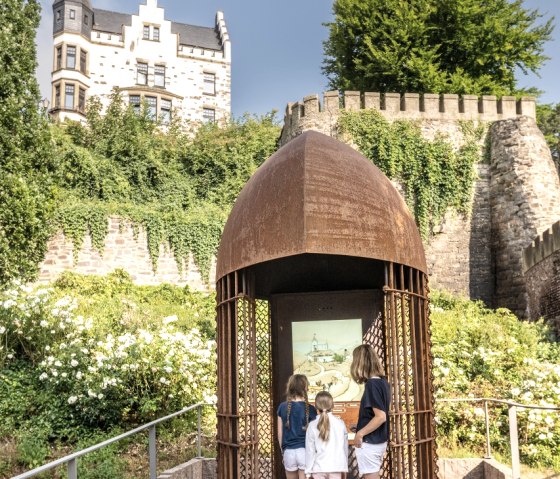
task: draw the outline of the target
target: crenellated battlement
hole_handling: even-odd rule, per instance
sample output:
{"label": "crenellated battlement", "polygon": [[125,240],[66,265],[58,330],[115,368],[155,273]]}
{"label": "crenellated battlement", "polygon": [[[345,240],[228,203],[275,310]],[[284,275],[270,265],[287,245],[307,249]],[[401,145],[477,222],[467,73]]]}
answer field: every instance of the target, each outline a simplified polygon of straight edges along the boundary
{"label": "crenellated battlement", "polygon": [[317,126],[329,124],[332,129],[334,121],[341,110],[354,111],[365,109],[376,109],[387,119],[391,121],[400,119],[439,120],[455,121],[460,120],[493,121],[513,118],[524,115],[532,118],[536,117],[535,97],[522,97],[521,99],[511,96],[498,97],[491,95],[478,96],[474,95],[442,94],[388,93],[347,91],[331,91],[323,93],[322,103],[317,94],[304,97],[302,101],[287,104],[281,142],[282,144],[307,129],[317,129]]}
{"label": "crenellated battlement", "polygon": [[529,269],[538,264],[556,252],[560,251],[560,221],[557,221],[547,230],[535,238],[532,244],[523,250],[523,273],[525,274]]}

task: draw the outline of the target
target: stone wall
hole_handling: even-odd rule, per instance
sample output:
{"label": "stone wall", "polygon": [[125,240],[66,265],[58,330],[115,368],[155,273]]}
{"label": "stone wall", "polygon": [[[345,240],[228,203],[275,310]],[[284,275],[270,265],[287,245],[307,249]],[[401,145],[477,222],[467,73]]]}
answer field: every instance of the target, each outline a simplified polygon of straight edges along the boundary
{"label": "stone wall", "polygon": [[487,304],[492,304],[494,292],[494,278],[492,266],[491,245],[491,231],[489,227],[491,214],[489,197],[490,187],[489,164],[478,164],[478,178],[474,186],[473,208],[470,216],[466,218],[451,211],[447,212],[443,221],[439,227],[434,228],[433,235],[425,246],[425,250],[428,268],[430,273],[430,287],[442,289],[474,299],[481,299]]}
{"label": "stone wall", "polygon": [[442,134],[455,148],[459,148],[464,140],[461,128],[461,120],[472,120],[475,125],[492,124],[490,164],[478,163],[478,178],[474,187],[472,212],[467,218],[449,211],[441,224],[434,228],[433,234],[425,246],[431,287],[443,289],[474,299],[482,299],[490,306],[510,308],[521,317],[527,317],[527,290],[522,274],[521,251],[539,234],[560,218],[560,183],[547,145],[536,124],[535,100],[527,97],[517,100],[513,97],[475,96],[446,95],[343,92],[325,92],[321,103],[318,95],[307,96],[300,102],[288,104],[281,139],[283,145],[304,131],[312,129],[345,141],[338,130],[338,118],[342,110],[376,109],[389,121],[402,119],[418,121],[423,136],[428,140]]}
{"label": "stone wall", "polygon": [[531,245],[523,250],[523,270],[527,287],[529,318],[534,321],[542,317],[560,336],[560,220],[541,235],[537,236]]}
{"label": "stone wall", "polygon": [[421,95],[409,93],[402,95],[395,93],[384,93],[347,91],[340,95],[338,91],[325,92],[321,104],[318,94],[307,96],[301,102],[289,103],[286,108],[280,144],[282,145],[307,130],[315,130],[334,137],[337,135],[337,121],[341,110],[355,111],[362,109],[376,109],[389,121],[398,119],[430,120],[453,122],[468,120],[490,122],[521,116],[536,117],[535,100],[531,97],[525,97],[519,100],[514,97],[505,96],[498,100],[495,96],[483,96],[444,94],[446,95],[426,94]]}
{"label": "stone wall", "polygon": [[155,285],[163,283],[169,283],[181,286],[188,286],[194,290],[205,291],[212,289],[215,282],[215,262],[213,262],[210,274],[209,284],[204,282],[200,273],[191,256],[188,262],[183,262],[183,274],[179,273],[175,258],[167,245],[161,244],[157,270],[153,271],[151,259],[147,245],[146,233],[141,227],[136,238],[131,224],[117,217],[110,217],[109,222],[109,231],[105,241],[103,253],[93,249],[91,238],[88,234],[75,262],[73,253],[74,249],[72,241],[59,232],[49,241],[47,254],[40,266],[39,282],[44,283],[54,280],[64,271],[71,271],[83,274],[105,275],[120,267],[129,273],[136,284],[143,285]]}
{"label": "stone wall", "polygon": [[548,147],[544,138],[533,119],[526,117],[495,122],[491,129],[492,146],[491,151],[491,168],[490,195],[493,260],[495,264],[496,286],[494,294],[494,306],[508,308],[521,317],[528,318],[528,290],[523,276],[522,257],[523,249],[530,245],[535,237],[542,233],[560,218],[560,181]]}

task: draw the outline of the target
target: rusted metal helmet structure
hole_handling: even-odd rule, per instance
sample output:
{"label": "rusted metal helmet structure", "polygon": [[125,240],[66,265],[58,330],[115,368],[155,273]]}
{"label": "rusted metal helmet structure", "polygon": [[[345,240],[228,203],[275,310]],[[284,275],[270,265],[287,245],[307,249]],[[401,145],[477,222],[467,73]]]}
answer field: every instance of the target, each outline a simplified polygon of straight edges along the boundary
{"label": "rusted metal helmet structure", "polygon": [[[310,396],[319,389],[329,389],[335,398],[335,409],[349,425],[357,422],[360,392],[343,369],[349,365],[353,346],[363,342],[371,344],[383,362],[393,392],[390,413],[390,443],[381,473],[383,478],[433,478],[437,476],[432,365],[429,327],[427,269],[422,242],[414,221],[398,191],[376,166],[351,147],[320,133],[307,131],[280,149],[258,169],[240,193],[224,229],[217,258],[218,427],[218,478],[223,479],[284,478],[280,452],[276,438],[276,409],[284,397],[285,382],[293,372],[304,372],[310,380]],[[355,461],[351,451],[349,478],[358,478]]]}

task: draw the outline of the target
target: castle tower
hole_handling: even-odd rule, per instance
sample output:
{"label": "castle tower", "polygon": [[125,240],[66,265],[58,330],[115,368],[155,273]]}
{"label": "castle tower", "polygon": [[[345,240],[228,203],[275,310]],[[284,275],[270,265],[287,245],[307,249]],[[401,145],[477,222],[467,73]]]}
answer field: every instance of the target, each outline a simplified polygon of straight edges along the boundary
{"label": "castle tower", "polygon": [[79,120],[85,110],[86,93],[89,87],[89,69],[90,41],[93,22],[93,11],[89,0],[56,0],[53,4],[53,29],[54,51],[52,78],[52,111],[63,117]]}

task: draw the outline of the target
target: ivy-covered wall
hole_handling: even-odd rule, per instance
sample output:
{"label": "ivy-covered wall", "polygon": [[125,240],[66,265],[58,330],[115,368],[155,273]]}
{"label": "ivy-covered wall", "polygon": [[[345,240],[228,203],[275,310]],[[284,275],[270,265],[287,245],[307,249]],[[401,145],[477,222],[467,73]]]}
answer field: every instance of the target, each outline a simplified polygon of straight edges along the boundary
{"label": "ivy-covered wall", "polygon": [[119,268],[127,271],[134,283],[141,285],[157,285],[163,283],[169,283],[181,286],[189,286],[192,290],[207,291],[213,288],[215,275],[215,262],[211,261],[207,281],[190,254],[189,261],[182,259],[183,269],[179,271],[175,255],[165,243],[160,244],[157,266],[154,271],[152,258],[148,246],[146,231],[143,227],[134,228],[131,222],[114,216],[109,218],[107,234],[103,238],[103,248],[96,248],[90,234],[86,232],[82,246],[75,252],[73,241],[61,231],[50,239],[46,256],[40,267],[39,282],[46,283],[54,280],[64,271],[72,271],[83,274],[105,275]]}

